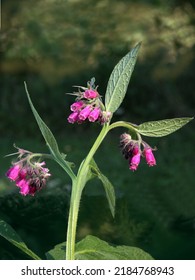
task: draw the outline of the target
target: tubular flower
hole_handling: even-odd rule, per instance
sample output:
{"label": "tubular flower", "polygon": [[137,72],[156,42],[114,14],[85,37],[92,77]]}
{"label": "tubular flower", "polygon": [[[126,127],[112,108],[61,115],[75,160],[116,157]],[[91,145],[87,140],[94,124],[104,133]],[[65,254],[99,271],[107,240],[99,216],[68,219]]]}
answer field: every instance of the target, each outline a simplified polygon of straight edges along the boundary
{"label": "tubular flower", "polygon": [[78,117],[80,121],[83,121],[87,119],[90,114],[90,113],[92,109],[93,108],[89,105],[87,106],[83,109],[81,110]]}
{"label": "tubular flower", "polygon": [[[16,186],[20,189],[20,193],[25,196],[30,195],[34,196],[35,193],[45,187],[48,179],[51,175],[49,172],[49,169],[45,168],[45,162],[33,162],[33,154],[30,152],[22,150],[18,149],[18,152],[20,160],[18,162],[14,163],[12,167],[7,171],[6,176],[11,180],[15,182]],[[21,155],[20,151],[24,152]]]}
{"label": "tubular flower", "polygon": [[146,159],[146,161],[149,166],[153,166],[156,165],[156,160],[154,156],[151,148],[149,147],[148,147],[144,149],[143,153]]}
{"label": "tubular flower", "polygon": [[16,186],[20,188],[20,193],[25,196],[30,193],[30,186],[27,180],[25,179],[18,179],[20,180],[16,181]]}
{"label": "tubular flower", "polygon": [[133,171],[137,170],[138,166],[140,162],[141,153],[136,153],[138,154],[133,155],[131,159],[130,157],[129,164],[129,169]]}
{"label": "tubular flower", "polygon": [[70,114],[68,118],[68,122],[71,123],[75,123],[78,119],[79,112],[78,114],[78,112],[74,112]]}
{"label": "tubular flower", "polygon": [[10,180],[15,181],[18,177],[21,171],[21,166],[18,164],[13,165],[7,172],[6,175]]}
{"label": "tubular flower", "polygon": [[138,166],[140,162],[141,152],[140,154],[140,149],[137,143],[133,146],[130,157],[129,158],[129,169],[133,171],[137,170]]}
{"label": "tubular flower", "polygon": [[71,105],[70,109],[72,110],[70,111],[76,112],[80,109],[81,109],[84,104],[84,102],[80,100],[80,101],[75,102]]}
{"label": "tubular flower", "polygon": [[[128,159],[129,163],[129,169],[133,171],[137,170],[138,167],[140,163],[141,157],[142,156],[146,157],[146,161],[149,166],[153,166],[156,165],[156,161],[152,151],[152,148],[146,143],[141,140],[133,140],[129,134],[125,133],[120,136],[120,147],[122,150],[122,154],[124,155],[125,159]],[[144,148],[143,151],[142,151],[140,147],[142,144]]]}
{"label": "tubular flower", "polygon": [[96,108],[92,110],[89,115],[88,118],[90,122],[94,122],[99,118],[100,112],[100,108]]}
{"label": "tubular flower", "polygon": [[[103,125],[105,123],[109,122],[112,116],[111,112],[106,112],[100,96],[94,84],[95,80],[93,77],[90,82],[88,82],[87,87],[78,86],[78,92],[73,93],[73,95],[77,95],[76,100],[70,107],[70,108],[73,113],[70,114],[68,118],[68,122],[71,123],[76,123],[80,124],[87,120],[91,122],[98,122]],[[83,91],[80,90],[85,90]]]}

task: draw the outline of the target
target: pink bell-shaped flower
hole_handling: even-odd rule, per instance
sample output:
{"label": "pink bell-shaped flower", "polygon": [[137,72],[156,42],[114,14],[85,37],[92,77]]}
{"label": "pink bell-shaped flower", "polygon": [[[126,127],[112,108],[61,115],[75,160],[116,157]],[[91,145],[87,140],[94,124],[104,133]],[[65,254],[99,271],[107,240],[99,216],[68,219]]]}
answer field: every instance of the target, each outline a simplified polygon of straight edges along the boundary
{"label": "pink bell-shaped flower", "polygon": [[156,160],[154,156],[151,148],[150,147],[146,147],[143,152],[144,155],[146,159],[146,161],[149,166],[153,166],[156,165]]}
{"label": "pink bell-shaped flower", "polygon": [[100,109],[98,108],[94,108],[90,113],[88,117],[88,119],[90,122],[94,122],[99,118],[100,114]]}

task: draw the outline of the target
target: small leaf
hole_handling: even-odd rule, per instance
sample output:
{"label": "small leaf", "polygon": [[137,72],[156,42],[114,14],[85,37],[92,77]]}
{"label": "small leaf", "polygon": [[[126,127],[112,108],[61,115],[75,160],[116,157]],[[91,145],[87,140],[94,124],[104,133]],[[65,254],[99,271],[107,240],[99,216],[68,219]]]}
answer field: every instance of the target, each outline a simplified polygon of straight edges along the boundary
{"label": "small leaf", "polygon": [[52,132],[51,131],[41,118],[37,111],[36,110],[32,102],[29,94],[28,91],[26,83],[24,81],[25,87],[25,88],[29,103],[35,118],[42,134],[51,153],[56,161],[72,178],[74,177],[74,173],[72,172],[71,167],[72,164],[66,161],[65,159],[65,155],[60,153],[57,142]]}
{"label": "small leaf", "polygon": [[139,43],[125,56],[124,56],[114,68],[109,79],[106,92],[105,98],[105,102],[106,110],[113,113],[114,112],[118,109],[122,102],[125,96],[127,89],[136,61],[138,52],[141,44]]}
{"label": "small leaf", "polygon": [[90,178],[91,180],[94,176],[99,178],[103,185],[106,193],[106,195],[109,205],[110,210],[113,217],[114,217],[115,213],[115,193],[113,185],[111,183],[107,177],[101,172],[96,163],[94,159],[92,159],[90,163]]}
{"label": "small leaf", "polygon": [[37,260],[41,260],[40,259],[34,252],[29,249],[19,236],[11,226],[4,221],[2,220],[0,220],[0,235],[10,242],[11,243],[22,251],[33,259]]}
{"label": "small leaf", "polygon": [[76,248],[75,259],[80,260],[152,260],[153,258],[147,253],[141,249],[136,247],[124,246],[117,246],[115,247],[110,245],[106,242],[94,236],[89,235],[82,240],[76,244]]}
{"label": "small leaf", "polygon": [[140,134],[147,136],[156,137],[160,137],[165,136],[174,132],[179,129],[193,119],[194,118],[189,118],[185,117],[187,118],[182,118],[166,119],[164,120],[147,122],[143,123],[135,128]]}

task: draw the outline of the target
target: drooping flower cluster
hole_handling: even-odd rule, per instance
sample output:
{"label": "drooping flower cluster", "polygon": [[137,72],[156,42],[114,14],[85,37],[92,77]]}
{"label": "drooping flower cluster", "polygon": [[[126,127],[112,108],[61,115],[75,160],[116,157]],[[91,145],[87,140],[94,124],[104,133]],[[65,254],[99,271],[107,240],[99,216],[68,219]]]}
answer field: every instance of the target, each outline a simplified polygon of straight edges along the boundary
{"label": "drooping flower cluster", "polygon": [[[122,150],[122,152],[126,160],[127,159],[129,162],[129,169],[133,171],[137,170],[138,167],[141,159],[141,156],[145,157],[146,161],[149,166],[153,166],[156,165],[156,161],[154,156],[153,154],[153,150],[146,142],[138,140],[133,140],[129,134],[125,133],[121,135],[120,140],[120,146]],[[141,149],[141,144],[143,147],[143,149]]]}
{"label": "drooping flower cluster", "polygon": [[76,123],[80,124],[86,121],[87,120],[91,122],[98,122],[102,124],[103,124],[110,121],[111,116],[111,112],[109,112],[105,111],[104,106],[101,100],[101,97],[98,92],[97,89],[94,84],[95,80],[93,77],[90,82],[88,82],[87,87],[78,86],[78,92],[71,94],[77,96],[75,101],[70,107],[72,113],[69,115],[68,120],[69,123]]}
{"label": "drooping flower cluster", "polygon": [[15,182],[16,186],[20,189],[20,193],[25,196],[28,195],[34,196],[36,192],[41,190],[42,188],[46,186],[47,179],[52,175],[49,173],[49,169],[44,167],[45,166],[45,162],[39,162],[32,160],[35,158],[36,154],[34,154],[28,151],[22,149],[18,149],[18,155],[19,161],[12,163],[12,167],[7,171],[6,175],[10,180]]}

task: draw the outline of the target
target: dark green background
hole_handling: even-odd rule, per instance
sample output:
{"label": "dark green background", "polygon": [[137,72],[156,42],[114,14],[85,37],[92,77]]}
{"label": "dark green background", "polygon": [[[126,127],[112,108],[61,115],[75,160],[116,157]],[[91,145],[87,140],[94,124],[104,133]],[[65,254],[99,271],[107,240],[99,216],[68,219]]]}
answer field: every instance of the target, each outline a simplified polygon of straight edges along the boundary
{"label": "dark green background", "polygon": [[[68,153],[68,160],[75,162],[77,167],[88,151],[101,128],[96,124],[72,125],[67,123],[67,118],[70,112],[69,107],[74,98],[64,93],[73,91],[72,85],[84,85],[92,77],[96,78],[100,94],[104,96],[109,75],[115,65],[137,42],[142,41],[142,45],[137,62],[124,103],[114,116],[114,120],[127,120],[138,124],[146,121],[194,115],[195,99],[194,89],[195,85],[195,7],[192,1],[165,1],[161,0],[145,1],[115,1],[110,0],[94,1],[67,0],[9,1],[2,1],[1,45],[0,92],[0,217],[12,225],[31,249],[44,258],[44,252],[50,249],[56,244],[65,241],[70,192],[70,181],[60,168],[51,162],[47,163],[53,175],[47,188],[33,198],[24,198],[17,194],[17,189],[3,176],[10,165],[11,158],[2,158],[7,154],[14,152],[13,144],[35,152],[47,151],[46,147],[31,113],[24,90],[23,81],[27,82],[30,93],[35,106],[44,120],[55,134],[62,152]],[[128,165],[122,157],[118,147],[120,134],[125,130],[119,129],[110,133],[96,155],[96,159],[102,170],[114,184],[117,194],[116,219],[112,220],[101,184],[93,180],[86,188],[81,204],[77,240],[90,233],[109,242],[121,245],[139,246],[158,259],[195,259],[195,195],[194,172],[194,121],[181,130],[165,138],[145,139],[150,144],[159,148],[156,152],[157,166],[150,169],[143,161],[137,172],[132,173],[128,169]],[[0,259],[27,258],[0,237]]]}

